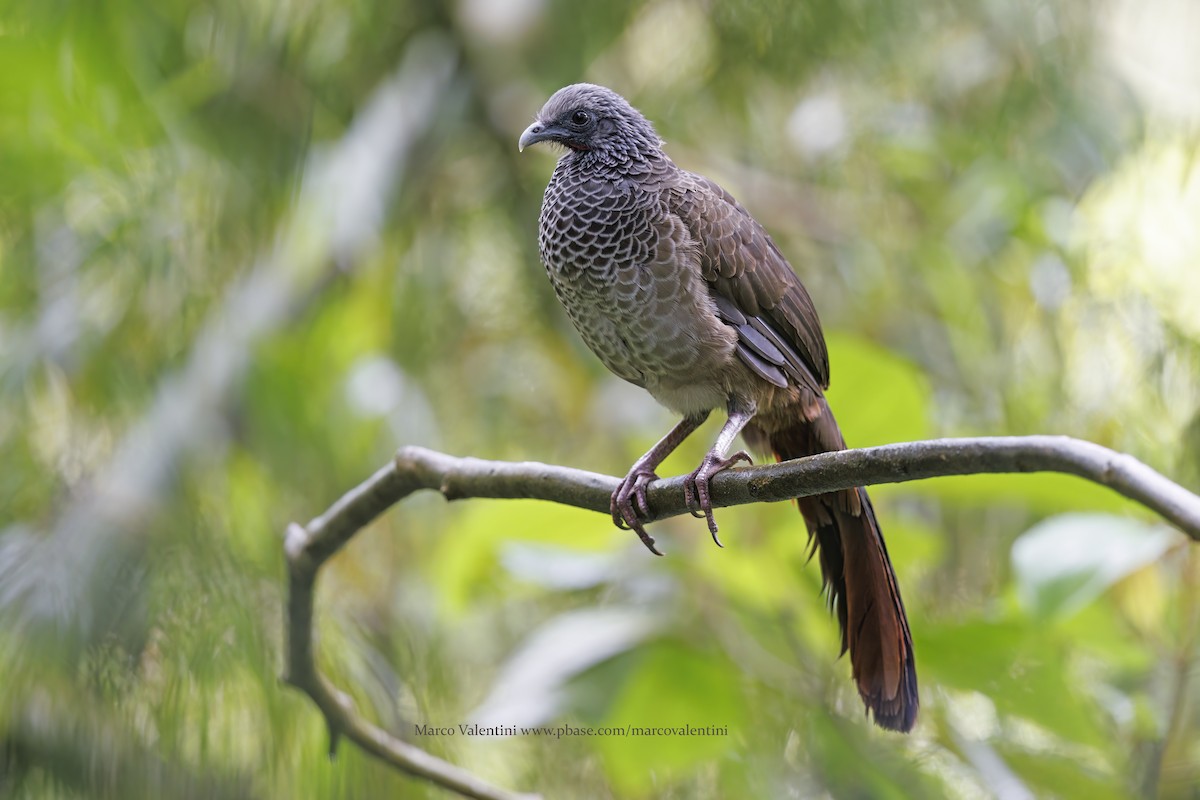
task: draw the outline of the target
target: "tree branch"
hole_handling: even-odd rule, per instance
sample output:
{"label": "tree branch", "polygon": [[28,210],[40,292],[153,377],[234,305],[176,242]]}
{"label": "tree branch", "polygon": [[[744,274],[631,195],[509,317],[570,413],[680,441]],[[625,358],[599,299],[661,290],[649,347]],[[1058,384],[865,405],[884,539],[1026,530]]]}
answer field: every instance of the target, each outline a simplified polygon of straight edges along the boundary
{"label": "tree branch", "polygon": [[[363,528],[391,506],[418,490],[436,490],[449,500],[472,498],[528,498],[560,503],[607,514],[617,478],[571,468],[531,462],[515,463],[459,458],[418,447],[402,448],[393,460],[305,526],[290,525],[284,546],[289,570],[286,680],[308,694],[323,712],[331,730],[331,747],[342,733],[375,756],[400,769],[472,798],[526,798],[488,786],[476,777],[380,730],[355,713],[351,702],[317,671],[313,649],[313,605],[315,578],[325,562]],[[1030,436],[931,440],[828,453],[802,459],[723,472],[713,479],[714,504],[719,507],[785,500],[861,486],[964,474],[1055,472],[1071,474],[1108,487],[1158,513],[1192,538],[1200,541],[1200,498],[1136,459],[1089,442],[1058,436]],[[683,476],[653,482],[647,494],[655,520],[687,513],[683,497]]]}

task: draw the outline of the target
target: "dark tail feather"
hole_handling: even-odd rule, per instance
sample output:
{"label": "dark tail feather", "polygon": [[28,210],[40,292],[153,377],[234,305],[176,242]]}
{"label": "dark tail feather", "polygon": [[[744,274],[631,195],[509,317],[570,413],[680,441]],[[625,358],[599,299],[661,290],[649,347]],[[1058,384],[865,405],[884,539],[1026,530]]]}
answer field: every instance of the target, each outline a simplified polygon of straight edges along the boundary
{"label": "dark tail feather", "polygon": [[[824,584],[841,626],[842,652],[849,651],[855,680],[862,700],[879,726],[907,733],[915,724],[919,703],[912,639],[896,579],[870,500],[862,487],[853,490],[802,498],[798,502],[820,557]],[[781,461],[845,448],[844,442],[829,408],[821,401],[823,408],[814,421],[799,417],[795,425],[769,435],[771,447]]]}

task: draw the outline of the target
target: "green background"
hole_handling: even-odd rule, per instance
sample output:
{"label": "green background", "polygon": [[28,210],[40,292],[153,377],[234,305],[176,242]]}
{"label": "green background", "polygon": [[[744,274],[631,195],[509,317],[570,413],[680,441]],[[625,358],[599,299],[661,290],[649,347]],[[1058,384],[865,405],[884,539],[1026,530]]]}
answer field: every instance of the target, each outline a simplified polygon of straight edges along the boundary
{"label": "green background", "polygon": [[[537,261],[535,219],[554,155],[544,147],[518,155],[515,140],[553,89],[584,79],[615,87],[653,120],[677,163],[720,181],[767,226],[816,299],[830,341],[833,407],[852,446],[956,435],[1065,433],[1129,452],[1192,489],[1200,485],[1200,52],[1200,14],[1187,2],[644,2],[327,0],[84,1],[0,2],[0,795],[16,797],[444,797],[443,791],[393,772],[346,745],[331,762],[322,717],[304,696],[280,684],[285,525],[308,520],[410,443],[483,458],[546,461],[618,475],[674,421],[644,394],[607,374],[570,328]],[[652,526],[667,558],[655,559],[604,516],[540,503],[414,497],[365,530],[323,571],[317,599],[320,665],[373,722],[500,785],[560,798],[1194,797],[1200,769],[1196,676],[1200,565],[1188,541],[1116,495],[1071,477],[1038,475],[946,478],[871,490],[910,614],[924,705],[910,737],[879,732],[863,716],[796,510],[788,504],[720,510],[724,550],[689,516]],[[414,737],[414,725],[456,726],[492,713],[499,724],[728,726],[716,737]],[[396,165],[377,160],[394,141],[351,137],[396,72],[433,95],[387,113],[420,133]],[[714,419],[665,464],[662,475],[691,471],[715,434]],[[350,195],[372,177],[396,186],[362,207]]]}

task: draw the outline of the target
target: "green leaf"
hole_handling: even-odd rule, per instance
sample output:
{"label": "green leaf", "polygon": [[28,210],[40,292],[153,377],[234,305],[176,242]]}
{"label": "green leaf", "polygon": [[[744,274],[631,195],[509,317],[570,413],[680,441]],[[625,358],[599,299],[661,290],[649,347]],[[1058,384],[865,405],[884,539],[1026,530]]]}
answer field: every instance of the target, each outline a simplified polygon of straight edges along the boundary
{"label": "green leaf", "polygon": [[964,622],[935,624],[913,624],[918,667],[925,685],[979,692],[990,698],[1000,712],[1026,718],[1070,741],[1098,745],[1104,741],[1095,707],[1081,696],[1077,685],[1065,667],[1066,648],[1052,630],[1016,621],[998,622],[972,620]]}
{"label": "green leaf", "polygon": [[911,362],[863,338],[833,332],[827,339],[833,373],[831,386],[827,394],[830,404],[851,447],[865,447],[927,438],[929,434],[930,387],[923,373]]}
{"label": "green leaf", "polygon": [[628,537],[614,528],[607,516],[551,503],[520,500],[476,500],[462,509],[441,539],[432,567],[443,608],[452,615],[461,613],[490,586],[494,586],[503,550],[513,541],[550,544],[567,550],[602,551],[628,544]]}
{"label": "green leaf", "polygon": [[1164,526],[1148,524],[1133,519],[1102,514],[1065,514],[1041,522],[1019,537],[1012,548],[1012,559],[1020,598],[1024,606],[1040,617],[1064,617],[1072,614],[1092,601],[1115,582],[1161,557],[1179,538],[1178,534]]}
{"label": "green leaf", "polygon": [[1118,800],[1129,795],[1118,785],[1114,785],[1114,775],[1109,771],[1099,775],[1094,766],[1083,763],[1080,759],[1054,753],[1033,753],[1002,746],[1000,751],[1006,763],[1031,787],[1039,790],[1038,796],[1077,797],[1086,797],[1090,800]]}
{"label": "green leaf", "polygon": [[[732,738],[738,735],[744,714],[737,667],[717,653],[699,650],[677,641],[660,641],[644,649],[640,663],[611,706],[604,725],[621,727],[627,734],[596,737],[595,744],[602,758],[618,797],[637,795],[682,775],[695,766],[710,763],[731,749]],[[633,735],[634,728],[655,730],[651,735]]]}
{"label": "green leaf", "polygon": [[1114,512],[1125,512],[1142,507],[1105,487],[1071,475],[1056,473],[1038,473],[1034,474],[987,474],[941,477],[929,480],[910,482],[905,487],[908,491],[933,496],[943,501],[965,507],[1008,505],[1022,506],[1040,515],[1047,515],[1079,510]]}
{"label": "green leaf", "polygon": [[530,635],[503,667],[487,698],[471,715],[473,721],[485,726],[506,725],[529,726],[543,724],[564,709],[567,697],[565,687],[570,679],[597,664],[626,651],[654,633],[658,624],[650,612],[632,608],[613,607],[585,609],[561,614],[540,627]]}

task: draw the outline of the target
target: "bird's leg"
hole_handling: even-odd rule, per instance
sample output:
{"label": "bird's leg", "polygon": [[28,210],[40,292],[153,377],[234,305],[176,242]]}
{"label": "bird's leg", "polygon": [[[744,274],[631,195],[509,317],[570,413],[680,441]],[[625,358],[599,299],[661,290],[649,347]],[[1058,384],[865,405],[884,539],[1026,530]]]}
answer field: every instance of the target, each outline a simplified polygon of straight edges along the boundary
{"label": "bird's leg", "polygon": [[659,478],[653,470],[706,420],[710,412],[706,411],[686,416],[647,452],[634,463],[611,497],[610,508],[613,520],[618,528],[633,530],[650,551],[658,555],[663,555],[654,547],[654,541],[645,530],[642,520],[650,516],[646,492],[648,484]]}
{"label": "bird's leg", "polygon": [[706,518],[711,535],[718,546],[723,546],[718,537],[718,529],[713,512],[711,496],[711,480],[713,476],[741,461],[753,463],[748,453],[742,449],[726,459],[725,454],[736,437],[755,414],[757,409],[753,402],[735,399],[731,399],[728,406],[728,418],[718,435],[714,444],[697,469],[689,475],[685,483],[685,499],[694,516]]}

